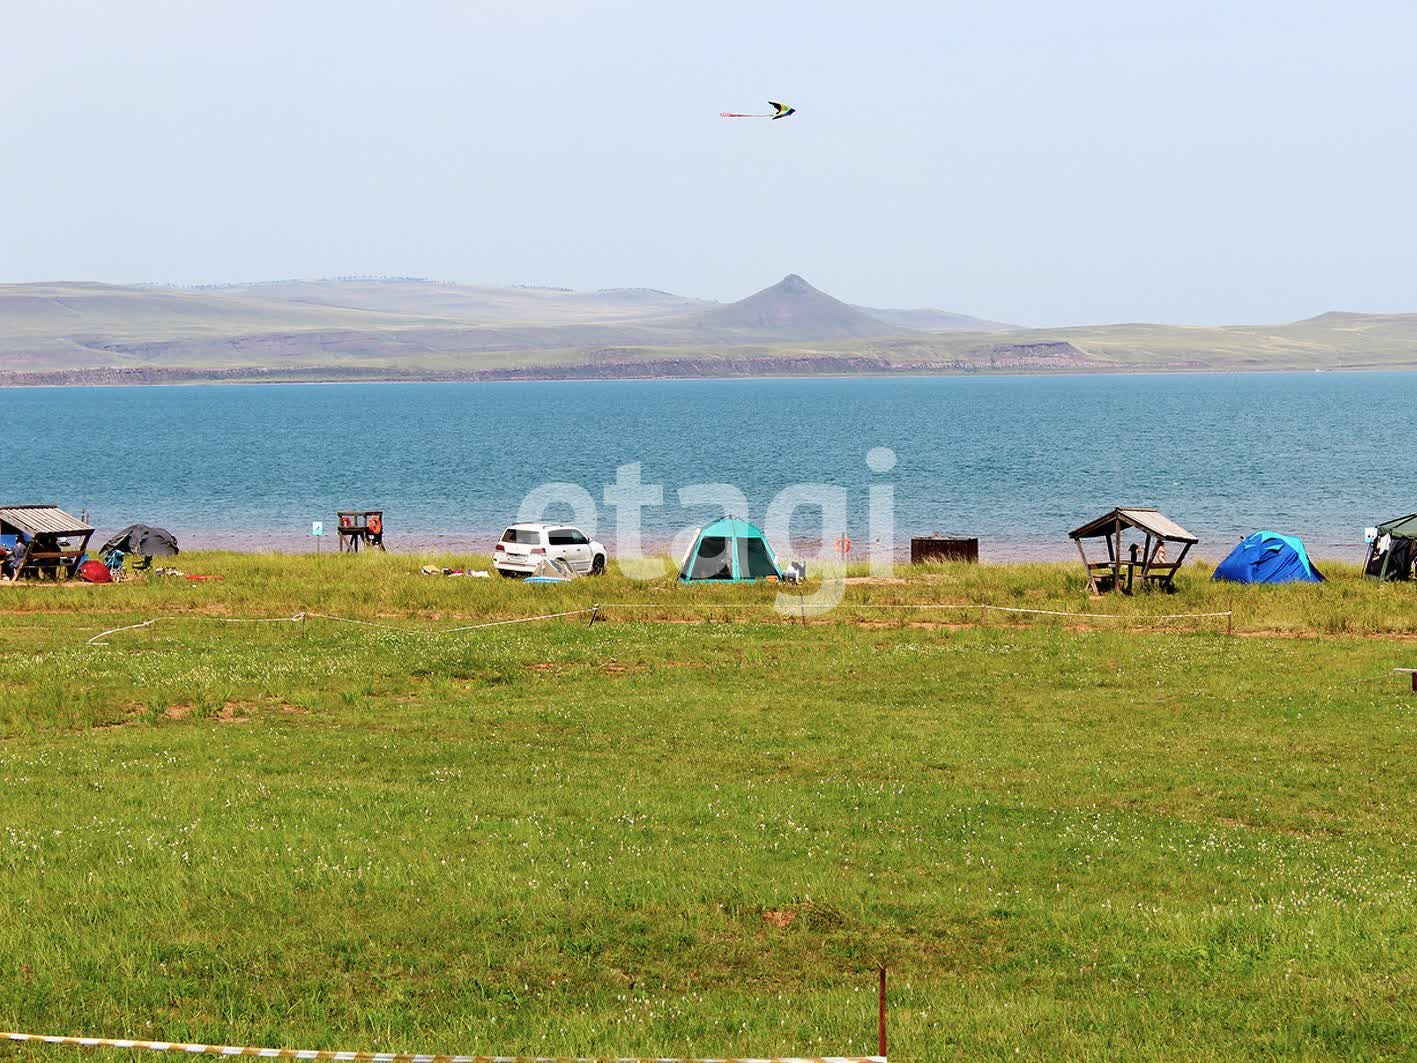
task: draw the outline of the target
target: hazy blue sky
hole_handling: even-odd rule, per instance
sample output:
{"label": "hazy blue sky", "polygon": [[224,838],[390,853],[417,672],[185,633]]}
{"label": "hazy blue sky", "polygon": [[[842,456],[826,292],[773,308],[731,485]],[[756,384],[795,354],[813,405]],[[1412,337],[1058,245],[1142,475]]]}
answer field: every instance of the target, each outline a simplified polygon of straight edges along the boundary
{"label": "hazy blue sky", "polygon": [[[1109,2],[735,3],[231,0],[0,1],[0,279],[208,282],[354,274],[410,274],[445,279],[593,287],[644,285],[733,300],[793,270],[847,300],[878,305],[930,305],[1030,324],[1112,320],[1275,321],[1336,309],[1417,310],[1417,61],[1417,3],[1401,2]],[[795,103],[800,114],[780,122],[720,120],[719,110],[760,110],[769,97]]]}

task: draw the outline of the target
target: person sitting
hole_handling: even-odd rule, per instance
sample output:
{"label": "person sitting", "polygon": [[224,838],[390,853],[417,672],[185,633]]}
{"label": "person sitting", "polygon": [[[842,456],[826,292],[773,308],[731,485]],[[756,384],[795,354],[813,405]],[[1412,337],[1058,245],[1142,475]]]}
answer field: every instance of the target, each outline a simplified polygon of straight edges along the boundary
{"label": "person sitting", "polygon": [[58,556],[61,546],[58,536],[52,533],[38,533],[28,545],[27,554],[37,554],[35,568],[37,576],[57,579],[60,562]]}
{"label": "person sitting", "polygon": [[9,571],[9,578],[12,582],[18,579],[24,565],[27,547],[23,537],[17,537],[15,544],[10,550]]}

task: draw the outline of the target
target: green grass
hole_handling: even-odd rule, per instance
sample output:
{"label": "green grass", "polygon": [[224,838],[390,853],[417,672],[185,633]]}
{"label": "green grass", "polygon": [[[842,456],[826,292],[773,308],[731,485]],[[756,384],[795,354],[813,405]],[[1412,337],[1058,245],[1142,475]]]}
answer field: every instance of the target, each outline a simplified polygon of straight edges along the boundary
{"label": "green grass", "polygon": [[[183,571],[222,576],[222,582],[192,584],[182,580],[139,579],[112,586],[0,584],[0,615],[60,614],[89,621],[88,633],[165,614],[218,617],[287,616],[303,611],[382,620],[427,632],[460,621],[503,619],[601,605],[607,619],[753,619],[783,623],[801,619],[796,589],[770,586],[682,586],[672,579],[673,565],[665,558],[662,579],[628,579],[614,565],[606,577],[531,588],[516,581],[436,578],[418,575],[422,564],[491,570],[489,556],[252,554],[207,551],[181,556]],[[1210,582],[1211,565],[1189,562],[1178,576],[1178,593],[1090,596],[1080,563],[901,566],[899,579],[872,579],[864,563],[851,565],[841,605],[818,620],[824,623],[960,624],[980,622],[980,603],[1001,608],[1050,610],[1086,614],[1082,619],[988,611],[988,626],[1077,626],[1176,631],[1226,630],[1226,619],[1164,620],[1168,614],[1234,612],[1230,628],[1241,634],[1417,636],[1417,584],[1378,584],[1361,578],[1356,565],[1323,562],[1329,581],[1323,585],[1245,586]],[[816,578],[806,588],[810,603],[823,586]],[[1085,619],[1114,614],[1121,620]]]}
{"label": "green grass", "polygon": [[[771,587],[688,589],[609,576],[560,588],[416,576],[417,557],[293,558],[184,555],[183,568],[226,575],[223,584],[136,583],[106,588],[4,588],[0,613],[0,1027],[294,1046],[448,1051],[715,1055],[871,1051],[876,962],[892,966],[892,1056],[916,1061],[987,1055],[1230,1058],[1238,1055],[1405,1056],[1417,1034],[1417,871],[1413,835],[1417,699],[1389,669],[1416,661],[1412,645],[1382,633],[1416,624],[1412,588],[1372,586],[1339,569],[1325,587],[1215,589],[1193,570],[1177,595],[1089,601],[1074,566],[933,567],[901,583],[851,583],[844,608],[803,625],[773,613]],[[1011,614],[933,618],[887,605],[980,600],[1129,614],[1128,630]],[[437,637],[456,622],[572,607],[595,600],[654,604],[657,608]],[[214,617],[292,614],[303,609],[373,620],[401,631],[333,624],[225,626]],[[1286,633],[1227,638],[1216,622],[1147,619],[1231,602],[1239,631]],[[157,614],[180,619],[87,647],[94,632]]]}

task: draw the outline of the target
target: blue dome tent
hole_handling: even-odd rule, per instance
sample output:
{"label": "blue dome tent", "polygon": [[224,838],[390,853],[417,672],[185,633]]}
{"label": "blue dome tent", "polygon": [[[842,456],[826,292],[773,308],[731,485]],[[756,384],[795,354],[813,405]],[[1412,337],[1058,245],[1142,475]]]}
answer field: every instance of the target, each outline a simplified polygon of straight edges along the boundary
{"label": "blue dome tent", "polygon": [[1312,565],[1303,543],[1299,538],[1263,530],[1252,534],[1240,542],[1215,569],[1212,579],[1248,584],[1257,583],[1324,582],[1326,578]]}

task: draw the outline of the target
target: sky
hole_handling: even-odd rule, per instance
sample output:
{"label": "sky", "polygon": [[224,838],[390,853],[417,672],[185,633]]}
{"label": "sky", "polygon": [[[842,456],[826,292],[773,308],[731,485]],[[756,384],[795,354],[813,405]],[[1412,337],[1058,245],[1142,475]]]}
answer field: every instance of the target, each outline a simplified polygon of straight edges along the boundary
{"label": "sky", "polygon": [[[83,280],[193,284],[354,275],[407,275],[468,282],[541,284],[581,288],[644,286],[730,301],[795,272],[848,302],[880,306],[928,306],[1032,325],[1133,321],[1212,323],[1289,321],[1329,310],[1417,311],[1413,258],[1417,245],[1417,6],[1409,2],[1032,2],[585,2],[166,0],[0,0],[0,282]],[[797,106],[784,121],[720,119],[720,110],[764,110],[769,97]]]}

